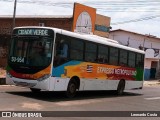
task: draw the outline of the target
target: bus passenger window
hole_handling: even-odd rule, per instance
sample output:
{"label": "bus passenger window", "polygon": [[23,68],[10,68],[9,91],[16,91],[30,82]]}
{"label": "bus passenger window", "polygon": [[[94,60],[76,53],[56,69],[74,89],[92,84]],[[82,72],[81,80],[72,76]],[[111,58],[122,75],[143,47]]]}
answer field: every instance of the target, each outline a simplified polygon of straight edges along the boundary
{"label": "bus passenger window", "polygon": [[110,56],[109,63],[113,65],[118,65],[118,48],[110,47]]}
{"label": "bus passenger window", "polygon": [[143,60],[144,62],[143,58],[144,59],[143,57],[145,57],[140,54],[137,54],[136,61],[136,67],[143,68],[144,66],[143,67],[144,63]]}
{"label": "bus passenger window", "polygon": [[127,66],[127,58],[128,54],[126,50],[122,50],[121,48],[120,53],[119,62],[120,66]]}
{"label": "bus passenger window", "polygon": [[60,43],[60,56],[64,58],[67,58],[68,56],[68,44],[63,41],[65,40],[61,40]]}
{"label": "bus passenger window", "polygon": [[100,63],[108,63],[108,46],[104,46],[100,45],[99,47],[98,45],[98,55],[97,62]]}
{"label": "bus passenger window", "polygon": [[83,54],[84,46],[84,42],[81,40],[79,40],[75,38],[71,40],[70,49],[70,59],[73,60],[81,60],[82,62],[83,58]]}
{"label": "bus passenger window", "polygon": [[56,65],[60,65],[66,62],[68,58],[68,47],[69,49],[67,42],[68,41],[66,41],[62,39],[63,40],[57,41],[56,46],[56,50],[54,64]]}
{"label": "bus passenger window", "polygon": [[135,67],[135,60],[136,54],[133,52],[129,52],[128,62],[128,66],[131,67]]}
{"label": "bus passenger window", "polygon": [[90,62],[95,62],[96,58],[96,53],[97,45],[93,43],[86,42],[85,53],[85,61]]}

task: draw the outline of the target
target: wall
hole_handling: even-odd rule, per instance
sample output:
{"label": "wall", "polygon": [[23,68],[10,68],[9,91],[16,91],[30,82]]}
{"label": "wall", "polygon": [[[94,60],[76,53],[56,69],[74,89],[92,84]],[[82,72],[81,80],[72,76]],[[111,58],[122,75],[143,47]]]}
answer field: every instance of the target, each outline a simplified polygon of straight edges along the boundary
{"label": "wall", "polygon": [[[20,17],[16,18],[16,24],[15,22],[16,27],[21,26],[39,26],[39,23],[44,23],[46,27],[52,27],[61,28],[67,30],[71,31],[69,30],[71,30],[72,22],[72,18],[44,18],[46,17],[42,18],[35,18],[37,17],[31,18],[26,18],[28,17],[24,18],[25,17],[19,18]],[[12,25],[11,27],[12,23],[12,19],[10,17],[8,18],[0,18],[0,24],[1,22],[0,31],[0,35],[5,34],[11,35],[10,34],[11,29]]]}
{"label": "wall", "polygon": [[145,67],[144,72],[144,78],[145,80],[149,80],[150,78],[151,64],[152,60],[150,59],[145,59],[145,64],[144,69]]}
{"label": "wall", "polygon": [[[105,16],[97,14],[96,17],[95,27],[96,25],[97,27],[96,26],[95,29],[94,34],[99,36],[108,38],[109,37],[110,25],[110,19],[111,21],[110,17]],[[98,27],[98,29],[96,28]]]}

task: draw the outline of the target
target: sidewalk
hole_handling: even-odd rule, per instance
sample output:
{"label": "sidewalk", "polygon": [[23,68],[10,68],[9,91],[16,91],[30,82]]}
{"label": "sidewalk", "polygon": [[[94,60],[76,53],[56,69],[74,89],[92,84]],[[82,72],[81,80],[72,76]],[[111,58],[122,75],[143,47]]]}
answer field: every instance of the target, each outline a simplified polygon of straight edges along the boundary
{"label": "sidewalk", "polygon": [[160,79],[156,80],[152,80],[144,81],[144,86],[151,86],[156,85],[160,85]]}

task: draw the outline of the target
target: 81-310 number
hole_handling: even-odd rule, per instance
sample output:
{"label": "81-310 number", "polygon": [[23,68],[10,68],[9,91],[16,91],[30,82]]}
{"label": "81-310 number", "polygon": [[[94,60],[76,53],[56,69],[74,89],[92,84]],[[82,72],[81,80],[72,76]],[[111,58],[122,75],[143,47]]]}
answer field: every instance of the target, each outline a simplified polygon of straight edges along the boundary
{"label": "81-310 number", "polygon": [[25,63],[24,62],[24,57],[11,57],[11,62]]}

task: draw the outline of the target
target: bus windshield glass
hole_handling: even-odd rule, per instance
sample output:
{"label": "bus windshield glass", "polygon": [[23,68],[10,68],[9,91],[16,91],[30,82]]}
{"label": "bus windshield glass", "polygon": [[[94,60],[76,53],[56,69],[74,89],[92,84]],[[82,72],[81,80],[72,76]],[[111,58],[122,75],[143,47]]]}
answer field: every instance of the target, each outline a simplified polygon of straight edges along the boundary
{"label": "bus windshield glass", "polygon": [[50,64],[51,60],[52,40],[53,42],[52,38],[47,37],[31,36],[28,37],[24,36],[16,36],[18,37],[13,37],[12,42],[11,50],[10,51],[9,62],[13,64],[20,65],[20,64],[26,66],[42,67],[47,66]]}

